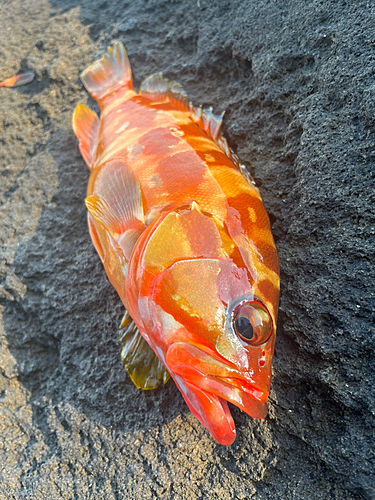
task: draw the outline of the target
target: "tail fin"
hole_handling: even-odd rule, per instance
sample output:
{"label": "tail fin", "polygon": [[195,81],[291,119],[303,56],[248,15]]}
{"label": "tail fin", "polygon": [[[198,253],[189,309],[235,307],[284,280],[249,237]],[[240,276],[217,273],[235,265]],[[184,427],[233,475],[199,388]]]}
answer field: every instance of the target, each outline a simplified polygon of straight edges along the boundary
{"label": "tail fin", "polygon": [[122,87],[133,88],[132,83],[132,77],[130,64],[123,44],[118,41],[114,41],[112,46],[108,47],[105,55],[82,73],[81,78],[87,90],[96,101]]}

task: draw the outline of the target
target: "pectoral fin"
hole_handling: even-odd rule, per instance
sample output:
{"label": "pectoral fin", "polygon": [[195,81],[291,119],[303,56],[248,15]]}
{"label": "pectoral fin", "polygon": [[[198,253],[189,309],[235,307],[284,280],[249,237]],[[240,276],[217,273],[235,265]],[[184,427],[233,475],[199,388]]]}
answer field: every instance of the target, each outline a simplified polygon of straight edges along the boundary
{"label": "pectoral fin", "polygon": [[89,195],[85,200],[85,204],[88,211],[98,222],[102,224],[107,231],[112,234],[120,234],[124,231],[121,225],[121,220],[117,216],[111,206],[103,199],[95,195]]}
{"label": "pectoral fin", "polygon": [[133,170],[128,164],[121,160],[114,160],[103,165],[95,179],[93,186],[89,187],[94,192],[85,199],[85,203],[89,212],[112,236],[119,235],[130,229],[134,230],[138,230],[144,226],[144,218],[141,189],[139,182]]}
{"label": "pectoral fin", "polygon": [[170,375],[163,364],[140,333],[130,315],[126,312],[121,323],[119,333],[119,337],[121,348],[121,358],[126,371],[134,384],[138,389],[149,390],[155,389],[164,384],[170,379]]}

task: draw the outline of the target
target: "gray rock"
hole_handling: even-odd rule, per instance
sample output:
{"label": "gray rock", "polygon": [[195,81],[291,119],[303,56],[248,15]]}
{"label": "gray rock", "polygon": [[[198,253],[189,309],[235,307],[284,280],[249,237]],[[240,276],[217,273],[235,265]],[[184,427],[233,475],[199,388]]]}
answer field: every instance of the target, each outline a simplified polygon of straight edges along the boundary
{"label": "gray rock", "polygon": [[[0,297],[2,320],[0,334],[0,498],[9,499],[252,499],[309,500],[331,499],[374,500],[374,274],[375,44],[373,3],[322,0],[278,2],[242,0],[212,2],[207,0],[114,2],[99,0],[14,0],[0,6],[1,80],[28,69],[37,73],[33,83],[16,89],[0,88],[0,211]],[[136,86],[147,75],[159,71],[182,84],[195,104],[213,105],[216,112],[226,111],[224,133],[257,182],[270,215],[280,258],[282,289],[272,391],[266,421],[254,421],[234,407],[238,438],[230,448],[219,446],[189,412],[173,382],[154,392],[138,392],[123,372],[116,333],[123,311],[88,237],[84,201],[88,174],[70,126],[75,104],[89,101],[78,75],[115,38],[125,42],[133,68]]]}

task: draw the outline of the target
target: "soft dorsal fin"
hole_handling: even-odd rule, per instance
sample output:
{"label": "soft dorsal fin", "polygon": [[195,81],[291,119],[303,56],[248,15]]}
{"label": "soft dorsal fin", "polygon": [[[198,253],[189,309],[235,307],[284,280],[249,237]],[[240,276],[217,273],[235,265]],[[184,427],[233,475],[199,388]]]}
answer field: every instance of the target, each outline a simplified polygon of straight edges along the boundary
{"label": "soft dorsal fin", "polygon": [[93,194],[87,197],[85,201],[86,206],[90,214],[112,235],[119,235],[130,229],[139,229],[144,223],[144,216],[141,189],[138,179],[132,168],[125,161],[120,160],[113,160],[103,165],[95,178],[93,188]]}
{"label": "soft dorsal fin", "polygon": [[79,142],[79,148],[83,158],[90,170],[93,168],[93,156],[96,148],[99,130],[100,121],[96,113],[84,104],[78,104],[73,115],[73,130]]}
{"label": "soft dorsal fin", "polygon": [[170,379],[170,375],[163,364],[149,345],[140,333],[130,315],[126,312],[121,323],[119,333],[119,338],[121,349],[121,358],[124,365],[125,369],[135,386],[140,389],[147,390],[155,389],[165,383]]}
{"label": "soft dorsal fin", "polygon": [[98,101],[107,95],[117,90],[122,87],[132,89],[132,76],[130,63],[124,47],[122,43],[118,41],[114,41],[102,58],[86,69],[81,75],[81,79],[87,90],[94,99]]}
{"label": "soft dorsal fin", "polygon": [[216,142],[220,135],[220,130],[224,113],[221,115],[213,115],[212,108],[206,109],[193,106],[189,101],[186,93],[179,83],[166,79],[161,72],[147,77],[142,83],[139,92],[139,94],[144,96],[155,102],[168,102],[178,109],[182,110],[188,114],[192,121],[196,123],[210,138]]}
{"label": "soft dorsal fin", "polygon": [[139,94],[144,96],[155,102],[170,102],[175,107],[184,111],[188,111],[190,105],[187,94],[179,83],[166,79],[162,73],[156,73],[146,78],[142,83],[139,92]]}
{"label": "soft dorsal fin", "polygon": [[153,101],[158,102],[168,102],[173,106],[187,113],[193,122],[197,124],[220,148],[249,182],[255,184],[250,175],[235,153],[230,148],[226,140],[221,133],[221,129],[224,113],[220,115],[215,115],[212,110],[212,107],[205,109],[201,107],[197,107],[190,103],[186,93],[179,83],[166,79],[161,72],[148,77],[142,82],[139,93]]}

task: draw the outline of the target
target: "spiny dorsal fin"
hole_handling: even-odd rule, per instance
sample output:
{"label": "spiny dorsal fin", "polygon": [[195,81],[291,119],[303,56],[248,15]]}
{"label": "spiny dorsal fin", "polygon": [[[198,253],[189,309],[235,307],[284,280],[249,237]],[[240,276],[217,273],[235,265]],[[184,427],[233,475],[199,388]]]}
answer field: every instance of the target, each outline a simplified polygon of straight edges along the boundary
{"label": "spiny dorsal fin", "polygon": [[186,93],[179,83],[166,79],[161,72],[148,77],[142,82],[139,93],[153,101],[158,102],[168,102],[178,109],[187,113],[193,122],[197,124],[220,148],[227,156],[246,179],[249,182],[255,184],[250,175],[235,153],[230,148],[226,140],[221,133],[221,129],[224,113],[220,115],[215,115],[212,110],[212,107],[205,109],[201,107],[197,107],[190,103]]}
{"label": "spiny dorsal fin", "polygon": [[196,107],[191,104],[189,110],[191,119],[213,140],[217,143],[220,136],[220,132],[225,111],[220,115],[215,115],[213,112],[213,108],[203,109],[200,107]]}
{"label": "spiny dorsal fin", "polygon": [[123,44],[119,41],[115,41],[107,49],[107,51],[102,58],[86,69],[81,75],[81,79],[87,90],[96,101],[122,87],[126,87],[132,90],[132,76],[130,63]]}
{"label": "spiny dorsal fin", "polygon": [[140,333],[130,315],[126,312],[121,323],[119,333],[119,338],[121,349],[121,358],[124,365],[125,369],[135,386],[140,389],[147,390],[155,389],[164,384],[170,379],[170,375],[163,364],[156,355],[152,349]]}
{"label": "spiny dorsal fin", "polygon": [[92,169],[93,163],[93,156],[96,148],[99,130],[100,121],[96,113],[84,104],[78,104],[73,115],[73,130],[79,142],[79,148],[83,158],[90,170]]}
{"label": "spiny dorsal fin", "polygon": [[190,104],[190,117],[220,148],[226,155],[249,183],[255,184],[250,174],[234,152],[230,148],[225,137],[221,133],[221,128],[225,111],[220,115],[215,115],[212,110],[212,107],[203,110],[201,107],[196,107]]}
{"label": "spiny dorsal fin", "polygon": [[141,189],[138,179],[132,168],[128,164],[122,160],[113,160],[103,165],[95,178],[95,183],[93,189],[93,194],[87,197],[85,201],[88,211],[112,235],[119,235],[130,229],[139,229],[144,223],[144,216]]}

